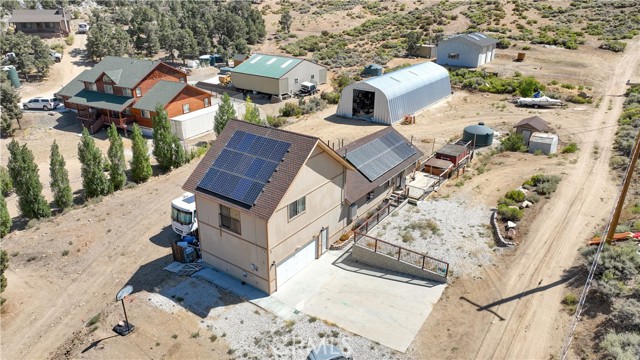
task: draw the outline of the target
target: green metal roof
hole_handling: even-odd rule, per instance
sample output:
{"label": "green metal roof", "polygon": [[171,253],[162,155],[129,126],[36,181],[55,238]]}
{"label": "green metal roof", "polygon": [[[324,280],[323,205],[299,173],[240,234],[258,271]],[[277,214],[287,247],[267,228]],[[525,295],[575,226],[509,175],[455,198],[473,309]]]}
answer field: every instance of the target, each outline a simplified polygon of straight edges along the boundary
{"label": "green metal roof", "polygon": [[80,81],[95,82],[102,73],[106,73],[118,86],[126,88],[132,88],[136,85],[158,65],[160,61],[145,60],[121,57],[108,56],[103,59],[91,69],[84,71],[71,82],[78,80]]}
{"label": "green metal roof", "polygon": [[135,98],[103,93],[87,90],[80,90],[76,95],[69,99],[69,102],[77,104],[84,105],[96,108],[109,110],[121,112],[122,111],[133,103],[134,99]]}
{"label": "green metal roof", "polygon": [[156,106],[159,104],[165,106],[184,89],[188,85],[184,83],[162,80],[157,83],[145,94],[135,104],[132,108],[151,111],[155,111]]}
{"label": "green metal roof", "polygon": [[72,97],[74,96],[84,89],[84,83],[75,79],[66,84],[63,88],[55,93],[59,95]]}
{"label": "green metal roof", "polygon": [[260,54],[255,54],[232,70],[232,73],[239,73],[243,74],[254,75],[271,78],[279,78],[303,61],[303,59],[288,57],[270,55]]}

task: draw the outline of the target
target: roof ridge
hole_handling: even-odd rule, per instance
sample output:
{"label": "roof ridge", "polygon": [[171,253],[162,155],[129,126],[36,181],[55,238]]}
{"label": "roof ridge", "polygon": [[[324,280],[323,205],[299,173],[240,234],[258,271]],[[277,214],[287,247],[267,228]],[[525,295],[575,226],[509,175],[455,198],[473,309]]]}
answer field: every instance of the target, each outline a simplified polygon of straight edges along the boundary
{"label": "roof ridge", "polygon": [[232,122],[239,122],[245,124],[252,125],[250,126],[260,127],[264,128],[268,130],[268,133],[272,131],[277,132],[281,132],[286,133],[297,136],[304,137],[321,141],[321,139],[317,137],[305,134],[292,131],[284,129],[276,128],[272,127],[268,125],[258,124],[251,123],[246,121],[235,118],[236,119],[231,119]]}

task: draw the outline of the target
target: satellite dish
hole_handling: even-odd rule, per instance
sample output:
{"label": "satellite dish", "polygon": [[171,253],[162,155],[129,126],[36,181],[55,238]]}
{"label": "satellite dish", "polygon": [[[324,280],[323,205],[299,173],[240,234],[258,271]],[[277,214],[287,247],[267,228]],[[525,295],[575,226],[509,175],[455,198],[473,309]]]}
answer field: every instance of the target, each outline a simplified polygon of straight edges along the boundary
{"label": "satellite dish", "polygon": [[116,296],[116,301],[119,301],[123,299],[133,291],[133,287],[131,285],[127,285],[119,291]]}

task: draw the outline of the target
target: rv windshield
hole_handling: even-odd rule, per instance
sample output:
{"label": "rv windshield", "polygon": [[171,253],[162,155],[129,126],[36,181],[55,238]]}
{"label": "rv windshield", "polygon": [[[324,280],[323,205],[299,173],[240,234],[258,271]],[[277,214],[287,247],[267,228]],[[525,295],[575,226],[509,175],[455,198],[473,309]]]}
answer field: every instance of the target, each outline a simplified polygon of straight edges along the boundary
{"label": "rv windshield", "polygon": [[172,211],[171,216],[172,220],[181,224],[182,225],[188,225],[192,223],[192,213],[177,209],[178,208],[172,207]]}

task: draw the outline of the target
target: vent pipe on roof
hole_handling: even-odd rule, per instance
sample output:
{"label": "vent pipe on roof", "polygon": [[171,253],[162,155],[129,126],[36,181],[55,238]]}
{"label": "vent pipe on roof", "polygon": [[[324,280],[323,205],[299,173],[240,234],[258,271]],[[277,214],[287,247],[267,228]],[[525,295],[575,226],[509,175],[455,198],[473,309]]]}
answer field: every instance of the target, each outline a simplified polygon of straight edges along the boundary
{"label": "vent pipe on roof", "polygon": [[486,124],[483,122],[479,122],[478,125],[484,126]]}

